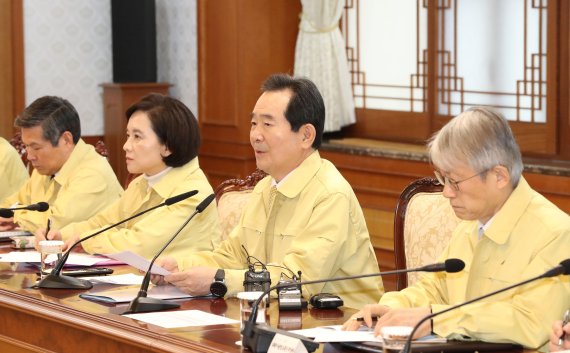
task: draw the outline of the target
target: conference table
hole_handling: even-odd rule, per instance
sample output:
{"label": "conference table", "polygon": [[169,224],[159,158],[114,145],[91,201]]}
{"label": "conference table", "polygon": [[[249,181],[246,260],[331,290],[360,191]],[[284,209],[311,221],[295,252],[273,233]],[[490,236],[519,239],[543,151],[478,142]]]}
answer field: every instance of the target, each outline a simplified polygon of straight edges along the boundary
{"label": "conference table", "polygon": [[[240,324],[217,325],[168,329],[132,319],[121,315],[127,309],[127,304],[105,305],[80,298],[81,293],[93,293],[123,286],[104,284],[96,284],[88,291],[79,290],[36,289],[32,287],[37,282],[36,268],[22,263],[0,263],[0,352],[77,352],[82,353],[99,352],[240,352],[245,350],[235,342],[240,342]],[[289,330],[339,324],[343,323],[355,311],[347,309],[321,310],[313,309],[279,312],[276,300],[272,300],[268,310],[270,326]],[[177,302],[182,305],[178,310],[199,310],[239,320],[239,301],[235,298],[218,299],[210,298],[194,298]],[[342,347],[332,344],[323,344],[318,350],[325,352],[339,352]],[[117,274],[138,271],[126,265],[111,266]],[[12,251],[9,244],[0,244],[0,254]]]}
{"label": "conference table", "polygon": [[[38,289],[32,287],[37,281],[36,268],[22,263],[0,263],[0,353],[21,352],[77,352],[81,353],[98,352],[238,352],[247,351],[237,344],[240,340],[240,324],[231,324],[167,329],[120,315],[126,311],[127,304],[101,304],[80,298],[80,293],[95,293],[117,287],[117,285],[96,284],[89,291],[77,290]],[[295,311],[279,311],[276,300],[272,299],[268,312],[270,326],[288,330],[340,324],[348,319],[354,310],[346,308],[329,310],[309,308]],[[193,298],[180,301],[181,306],[178,310],[199,310],[239,320],[239,304],[236,298],[217,299],[211,298]],[[339,345],[327,343],[320,345],[318,352],[358,352]],[[134,268],[124,265],[112,266],[116,274],[135,272]],[[0,254],[12,251],[9,244],[0,244]]]}

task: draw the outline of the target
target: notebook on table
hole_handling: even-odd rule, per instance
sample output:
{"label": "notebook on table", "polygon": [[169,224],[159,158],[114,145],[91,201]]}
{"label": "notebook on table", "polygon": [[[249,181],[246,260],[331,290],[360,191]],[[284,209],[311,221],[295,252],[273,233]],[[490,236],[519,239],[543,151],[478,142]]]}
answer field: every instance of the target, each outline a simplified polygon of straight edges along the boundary
{"label": "notebook on table", "polygon": [[11,231],[0,231],[0,242],[7,242],[11,241],[11,237],[20,236],[33,236],[33,234],[27,231],[17,230],[13,230]]}

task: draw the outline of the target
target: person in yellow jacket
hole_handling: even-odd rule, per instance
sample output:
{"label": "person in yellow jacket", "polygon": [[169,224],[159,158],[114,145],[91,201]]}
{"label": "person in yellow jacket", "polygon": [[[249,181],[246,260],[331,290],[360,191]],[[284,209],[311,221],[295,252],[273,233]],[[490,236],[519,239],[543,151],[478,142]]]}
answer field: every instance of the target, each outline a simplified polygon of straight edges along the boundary
{"label": "person in yellow jacket", "polygon": [[16,150],[8,141],[0,137],[0,165],[2,168],[0,171],[0,178],[1,182],[0,189],[0,204],[7,197],[18,191],[23,184],[29,179],[29,174],[21,158]]}
{"label": "person in yellow jacket", "polygon": [[27,158],[34,168],[30,179],[14,194],[6,198],[0,207],[10,207],[17,204],[25,206],[40,202],[48,202],[49,208],[48,212],[25,211],[16,211],[13,218],[0,218],[0,230],[9,230],[17,226],[25,230],[32,232],[45,228],[49,217],[53,227],[62,227],[74,222],[85,220],[106,207],[122,195],[123,190],[107,160],[96,152],[93,146],[86,144],[81,138],[81,129],[79,115],[71,103],[64,98],[52,96],[45,96],[37,99],[27,107],[15,121],[15,126],[21,129],[22,140],[26,148]]}
{"label": "person in yellow jacket", "polygon": [[[256,185],[237,226],[223,243],[213,251],[184,256],[160,258],[159,262],[174,273],[164,278],[154,278],[155,283],[169,282],[194,295],[210,294],[213,279],[232,294],[243,290],[244,273],[256,259],[267,267],[273,286],[281,279],[289,280],[300,271],[302,281],[379,272],[378,265],[370,240],[362,210],[350,185],[330,162],[321,158],[317,150],[321,145],[325,116],[323,100],[316,86],[310,80],[282,75],[273,75],[264,83],[261,96],[251,114],[250,142],[254,150],[258,168],[270,174]],[[356,307],[380,296],[384,292],[380,277],[367,278],[310,285],[301,289],[306,298],[320,292],[329,292],[340,296],[347,307]],[[222,295],[224,291],[215,289],[215,294]]]}
{"label": "person in yellow jacket", "polygon": [[[197,157],[201,143],[199,127],[197,120],[189,109],[177,99],[157,94],[149,94],[127,109],[126,116],[128,120],[126,141],[123,147],[126,154],[126,162],[129,173],[141,175],[131,181],[123,196],[104,210],[83,222],[70,224],[59,231],[54,228],[46,237],[50,239],[63,239],[68,246],[72,243],[99,230],[159,204],[166,199],[188,191],[197,190],[197,195],[172,205],[158,208],[81,243],[82,248],[89,253],[109,254],[129,250],[149,259],[153,257],[182,225],[199,203],[214,191],[199,166]],[[210,250],[220,241],[221,233],[215,203],[211,203],[203,212],[198,214],[181,232],[173,243],[165,250],[165,254],[186,254],[201,250]],[[46,234],[42,231],[35,235],[41,240]]]}
{"label": "person in yellow jacket", "polygon": [[[494,110],[484,107],[473,107],[453,119],[438,132],[427,145],[437,178],[444,187],[443,195],[448,198],[455,213],[462,220],[455,229],[448,245],[438,260],[458,257],[466,263],[464,270],[457,273],[428,273],[417,283],[401,291],[386,293],[377,304],[367,305],[344,325],[344,329],[356,329],[362,323],[355,318],[363,317],[367,325],[372,325],[371,315],[379,316],[375,329],[378,334],[383,326],[413,326],[431,312],[436,313],[449,307],[539,275],[556,266],[570,255],[570,217],[530,187],[522,175],[523,166],[520,151],[506,119]],[[471,339],[492,342],[516,343],[532,349],[539,348],[548,342],[551,323],[570,306],[570,281],[566,275],[533,282],[435,317],[421,325],[416,336],[426,335],[431,331],[440,336],[452,339]]]}

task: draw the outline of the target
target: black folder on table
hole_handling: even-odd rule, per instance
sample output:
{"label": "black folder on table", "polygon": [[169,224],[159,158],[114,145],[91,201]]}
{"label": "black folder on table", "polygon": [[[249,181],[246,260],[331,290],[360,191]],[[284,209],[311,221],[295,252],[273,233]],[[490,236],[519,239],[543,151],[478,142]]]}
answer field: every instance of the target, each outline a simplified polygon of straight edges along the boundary
{"label": "black folder on table", "polygon": [[[523,347],[519,345],[510,343],[497,343],[477,341],[458,341],[450,340],[444,343],[437,343],[415,342],[412,343],[411,351],[414,353],[431,352],[440,352],[444,353],[449,352],[460,352],[503,351],[509,351],[513,352],[518,351],[522,351]],[[348,348],[374,353],[383,353],[382,343],[378,342],[342,342],[341,345]]]}

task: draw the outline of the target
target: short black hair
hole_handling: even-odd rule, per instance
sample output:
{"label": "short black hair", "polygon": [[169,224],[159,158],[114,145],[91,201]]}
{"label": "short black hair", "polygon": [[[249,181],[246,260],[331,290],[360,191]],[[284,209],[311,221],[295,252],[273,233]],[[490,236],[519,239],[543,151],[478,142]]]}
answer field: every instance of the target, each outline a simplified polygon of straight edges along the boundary
{"label": "short black hair", "polygon": [[197,156],[201,145],[201,139],[198,121],[188,107],[178,100],[174,98],[160,94],[152,93],[143,97],[139,102],[135,103],[128,108],[126,112],[127,121],[137,111],[145,112],[148,116],[153,130],[156,134],[161,144],[165,145],[172,154],[162,159],[167,166],[175,167],[179,167],[187,163]]}
{"label": "short black hair", "polygon": [[67,100],[63,98],[55,96],[44,96],[37,99],[28,106],[16,119],[14,123],[14,127],[25,128],[29,128],[37,126],[41,126],[43,131],[43,138],[49,141],[53,146],[57,146],[60,137],[65,131],[69,131],[73,138],[73,143],[77,144],[81,136],[81,128],[79,115],[73,105]]}
{"label": "short black hair", "polygon": [[306,78],[299,78],[291,76],[287,74],[273,74],[263,83],[261,88],[262,92],[269,92],[285,90],[290,90],[292,94],[284,115],[291,125],[292,131],[297,132],[303,124],[312,124],[317,132],[312,146],[315,150],[321,146],[325,119],[325,107],[323,99],[318,89],[314,83]]}

